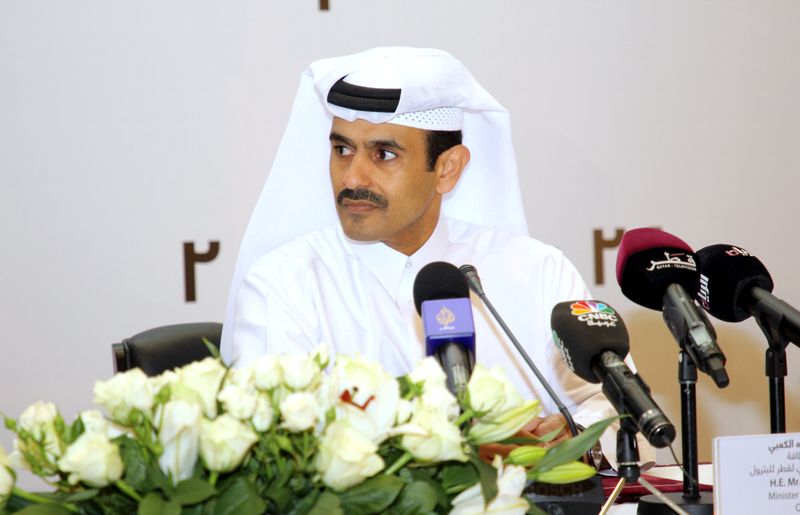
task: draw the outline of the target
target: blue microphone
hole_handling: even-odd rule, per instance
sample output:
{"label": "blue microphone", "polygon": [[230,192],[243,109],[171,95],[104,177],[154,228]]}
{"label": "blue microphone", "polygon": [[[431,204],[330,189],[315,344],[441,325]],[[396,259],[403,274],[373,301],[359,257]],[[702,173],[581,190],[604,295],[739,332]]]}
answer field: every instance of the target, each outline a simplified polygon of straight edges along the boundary
{"label": "blue microphone", "polygon": [[475,363],[475,332],[469,295],[469,287],[466,279],[455,265],[444,262],[432,262],[421,269],[414,280],[413,293],[416,308],[422,319],[426,345],[426,355],[436,357],[446,374],[448,389],[456,396],[462,395],[465,390]]}

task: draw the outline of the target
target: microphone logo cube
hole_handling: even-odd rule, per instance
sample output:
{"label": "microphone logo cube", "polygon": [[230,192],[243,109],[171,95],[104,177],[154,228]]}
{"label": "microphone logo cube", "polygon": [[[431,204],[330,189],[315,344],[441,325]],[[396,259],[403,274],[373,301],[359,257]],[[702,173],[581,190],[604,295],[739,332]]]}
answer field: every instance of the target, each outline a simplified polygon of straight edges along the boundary
{"label": "microphone logo cube", "polygon": [[451,342],[459,343],[470,349],[474,349],[475,332],[471,304],[468,298],[452,298],[424,301],[421,306],[421,315],[426,343],[427,355],[432,355],[434,351],[444,344]]}

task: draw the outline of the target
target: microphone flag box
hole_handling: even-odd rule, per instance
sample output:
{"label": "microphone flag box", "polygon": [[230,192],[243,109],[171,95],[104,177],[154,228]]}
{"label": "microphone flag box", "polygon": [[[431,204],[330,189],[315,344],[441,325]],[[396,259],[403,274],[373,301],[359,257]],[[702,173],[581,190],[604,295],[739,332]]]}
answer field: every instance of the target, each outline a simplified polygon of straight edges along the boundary
{"label": "microphone flag box", "polygon": [[474,345],[475,333],[471,305],[468,298],[453,298],[449,299],[428,300],[422,303],[421,310],[424,332],[426,336],[426,355],[433,355],[441,345],[452,342],[460,344],[469,349],[474,351]]}
{"label": "microphone flag box", "polygon": [[714,497],[715,512],[726,515],[765,513],[800,513],[800,433],[716,437],[713,441]]}

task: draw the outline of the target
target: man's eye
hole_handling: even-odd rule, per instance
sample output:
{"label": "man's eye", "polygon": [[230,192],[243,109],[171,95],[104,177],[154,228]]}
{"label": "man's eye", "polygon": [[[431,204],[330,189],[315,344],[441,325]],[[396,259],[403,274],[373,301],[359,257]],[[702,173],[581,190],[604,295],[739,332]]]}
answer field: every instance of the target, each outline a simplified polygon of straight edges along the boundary
{"label": "man's eye", "polygon": [[353,152],[347,147],[343,145],[335,145],[333,148],[335,153],[338,155],[343,156],[347,156],[352,154]]}
{"label": "man's eye", "polygon": [[394,159],[398,156],[395,153],[385,149],[379,149],[377,153],[377,155],[378,159],[387,161],[390,160]]}

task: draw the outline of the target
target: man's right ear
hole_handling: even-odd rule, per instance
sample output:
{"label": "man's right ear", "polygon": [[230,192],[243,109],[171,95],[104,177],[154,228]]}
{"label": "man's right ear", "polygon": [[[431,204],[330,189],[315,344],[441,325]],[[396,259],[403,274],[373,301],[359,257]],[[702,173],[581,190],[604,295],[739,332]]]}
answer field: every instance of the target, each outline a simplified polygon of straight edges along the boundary
{"label": "man's right ear", "polygon": [[437,187],[437,192],[441,194],[447,193],[453,189],[457,183],[463,171],[470,159],[470,151],[464,144],[458,144],[444,151],[437,160],[435,171],[439,175]]}

